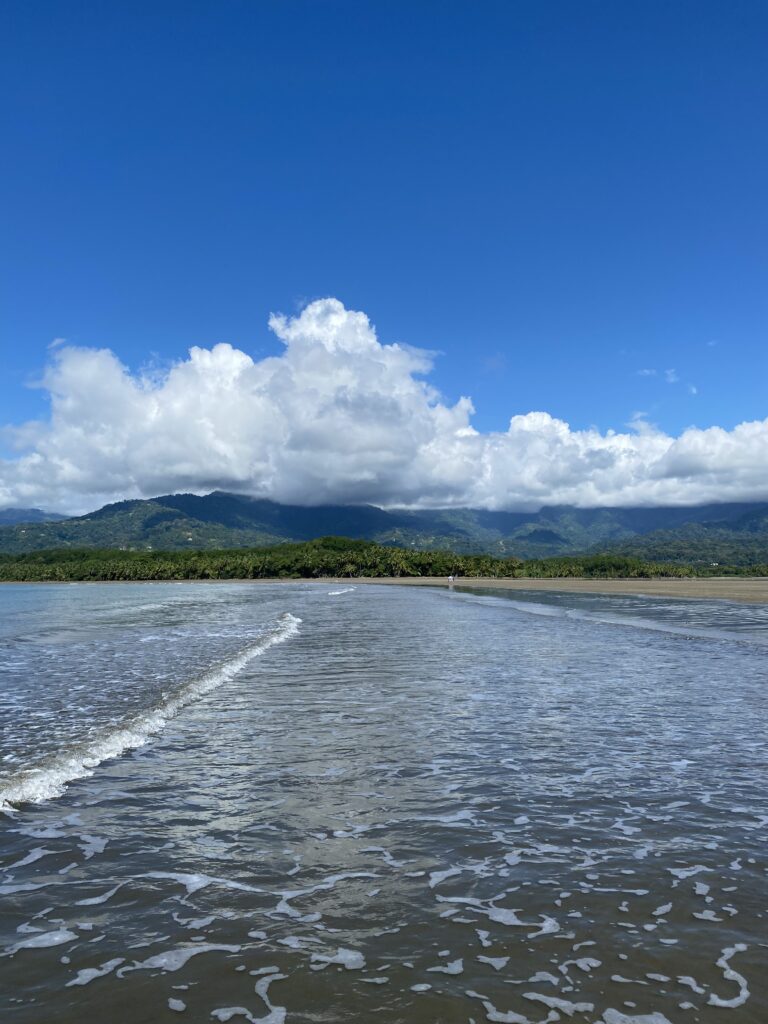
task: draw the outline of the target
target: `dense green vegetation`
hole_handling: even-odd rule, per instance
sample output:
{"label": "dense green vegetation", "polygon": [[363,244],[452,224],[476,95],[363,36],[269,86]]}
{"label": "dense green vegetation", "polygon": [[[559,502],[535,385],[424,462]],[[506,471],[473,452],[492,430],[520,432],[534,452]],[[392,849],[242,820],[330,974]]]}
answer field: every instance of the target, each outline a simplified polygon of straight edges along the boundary
{"label": "dense green vegetation", "polygon": [[768,529],[751,531],[746,530],[738,532],[720,527],[698,524],[691,524],[678,530],[659,530],[645,536],[639,536],[611,547],[612,553],[644,559],[692,564],[705,569],[711,566],[721,569],[725,566],[749,568],[754,572],[758,565],[768,563]]}
{"label": "dense green vegetation", "polygon": [[0,526],[7,526],[11,525],[36,523],[55,522],[62,521],[69,518],[61,514],[48,512],[37,508],[8,508],[0,509]]}
{"label": "dense green vegetation", "polygon": [[[34,511],[6,510],[7,525],[0,524],[0,552],[16,554],[60,548],[117,548],[138,551],[220,552],[224,549],[251,549],[307,541],[335,534],[401,548],[534,559],[604,551],[654,562],[748,564],[768,562],[768,504],[729,504],[681,508],[603,508],[581,509],[565,506],[544,507],[534,512],[490,511],[464,508],[429,510],[380,509],[370,505],[302,507],[215,491],[207,496],[180,494],[113,503],[88,514],[58,522],[31,520],[48,515]],[[32,517],[22,524],[13,518],[25,514]]]}
{"label": "dense green vegetation", "polygon": [[284,544],[267,548],[180,552],[128,551],[106,549],[52,550],[20,555],[0,555],[0,581],[68,581],[254,579],[282,578],[311,579],[334,577],[432,577],[543,578],[570,577],[621,578],[684,577],[695,573],[687,566],[643,562],[626,556],[600,555],[577,557],[561,557],[523,562],[514,558],[498,558],[488,555],[463,555],[446,551],[423,551],[386,546],[367,541],[336,537],[327,537],[299,544]]}

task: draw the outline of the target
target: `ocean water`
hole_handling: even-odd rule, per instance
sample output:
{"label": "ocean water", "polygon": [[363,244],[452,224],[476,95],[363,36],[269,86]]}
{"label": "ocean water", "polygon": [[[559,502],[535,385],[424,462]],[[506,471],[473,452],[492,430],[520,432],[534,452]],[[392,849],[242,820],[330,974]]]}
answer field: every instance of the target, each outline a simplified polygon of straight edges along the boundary
{"label": "ocean water", "polygon": [[570,1020],[595,1024],[763,1024],[768,1018],[768,735],[768,608],[715,602],[290,582],[283,584],[8,585],[0,590],[0,1016],[18,1024],[188,1022],[538,1023]]}

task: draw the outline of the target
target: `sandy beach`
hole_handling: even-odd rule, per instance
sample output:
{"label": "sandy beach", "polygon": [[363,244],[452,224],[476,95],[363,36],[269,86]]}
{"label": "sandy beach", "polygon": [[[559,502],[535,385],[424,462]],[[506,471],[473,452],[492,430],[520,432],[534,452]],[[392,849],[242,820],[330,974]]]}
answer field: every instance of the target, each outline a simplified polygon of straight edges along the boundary
{"label": "sandy beach", "polygon": [[[533,591],[539,590],[560,592],[650,596],[686,599],[694,598],[727,600],[748,603],[768,603],[768,577],[713,577],[682,579],[582,579],[578,578],[522,579],[458,578],[453,585],[457,588],[476,587],[510,590]],[[361,583],[415,586],[449,586],[446,578],[372,578],[351,580],[355,584]]]}

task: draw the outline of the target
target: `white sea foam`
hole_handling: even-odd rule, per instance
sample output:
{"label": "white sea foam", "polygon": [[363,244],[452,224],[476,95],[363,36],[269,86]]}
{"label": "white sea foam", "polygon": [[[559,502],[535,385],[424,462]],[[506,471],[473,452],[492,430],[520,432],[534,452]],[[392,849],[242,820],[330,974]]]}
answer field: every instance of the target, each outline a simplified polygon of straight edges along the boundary
{"label": "white sea foam", "polygon": [[[679,880],[685,879],[702,872],[708,872],[713,870],[703,865],[698,864],[689,867],[679,868],[667,868],[667,871]],[[673,883],[673,888],[676,884],[678,883]]]}
{"label": "white sea foam", "polygon": [[582,971],[588,973],[593,969],[602,966],[602,961],[589,957],[584,957],[565,961],[559,968],[562,973],[566,975],[568,966],[573,965]]}
{"label": "white sea foam", "polygon": [[711,994],[708,1001],[709,1005],[726,1008],[736,1008],[744,1004],[749,997],[750,993],[746,979],[729,965],[729,960],[737,953],[747,951],[747,944],[737,942],[734,946],[724,949],[721,956],[716,963],[721,969],[726,980],[736,983],[739,987],[739,992],[735,997],[728,999],[723,998],[715,994]]}
{"label": "white sea foam", "polygon": [[508,1011],[500,1011],[496,1007],[486,996],[472,990],[467,990],[465,994],[470,998],[479,999],[482,1003],[486,1013],[487,1020],[496,1024],[531,1024],[530,1019],[512,1010]]}
{"label": "white sea foam", "polygon": [[19,883],[17,884],[6,884],[0,885],[0,895],[10,895],[22,892],[29,892],[40,889],[45,888],[48,883],[41,883],[37,884],[31,883]]}
{"label": "white sea foam", "polygon": [[693,976],[686,976],[680,975],[676,978],[679,984],[689,987],[697,994],[706,994],[706,989],[699,984]]}
{"label": "white sea foam", "polygon": [[85,985],[98,978],[103,977],[111,973],[115,968],[124,963],[124,958],[115,958],[104,963],[98,968],[88,968],[80,970],[75,978],[67,983],[65,987],[80,986]]}
{"label": "white sea foam", "polygon": [[512,927],[538,927],[539,930],[529,933],[528,938],[538,937],[544,935],[560,932],[560,925],[554,918],[542,914],[540,922],[522,920],[517,916],[520,908],[513,909],[499,908],[492,901],[488,901],[488,906],[484,905],[482,900],[472,897],[445,897],[438,895],[436,898],[438,902],[442,902],[465,905],[474,912],[487,915],[488,919],[496,923]]}
{"label": "white sea foam", "polygon": [[667,1017],[659,1012],[653,1012],[649,1014],[629,1015],[615,1009],[609,1008],[604,1011],[602,1020],[604,1024],[671,1024]]}
{"label": "white sea foam", "polygon": [[439,871],[431,872],[429,876],[429,884],[430,888],[433,888],[441,882],[451,877],[461,874],[461,869],[454,867]]}
{"label": "white sea foam", "polygon": [[235,953],[240,952],[242,946],[227,944],[210,944],[200,943],[194,946],[176,948],[153,956],[144,961],[136,962],[130,966],[123,968],[118,972],[118,976],[122,977],[130,971],[145,969],[157,969],[170,972],[174,972],[182,968],[192,957],[209,952],[222,952]]}
{"label": "white sea foam", "polygon": [[594,1009],[594,1004],[587,1002],[574,1002],[557,997],[542,994],[534,992],[524,992],[523,997],[531,1001],[537,1001],[542,1003],[552,1010],[556,1010],[565,1013],[569,1018],[575,1013],[591,1013]]}
{"label": "white sea foam", "polygon": [[288,976],[280,973],[271,973],[266,976],[261,978],[255,985],[255,992],[263,1001],[269,1012],[266,1016],[258,1019],[258,1024],[285,1024],[287,1012],[286,1007],[275,1006],[270,1000],[268,990],[271,984],[284,979]]}
{"label": "white sea foam", "polygon": [[[528,978],[528,982],[532,984],[538,984],[544,982],[550,983],[556,987],[560,984],[561,978],[560,978],[548,971],[537,971],[535,974]],[[522,984],[522,982],[515,982],[515,984]]]}
{"label": "white sea foam", "polygon": [[76,901],[76,905],[81,906],[89,906],[101,904],[105,902],[109,899],[121,888],[124,883],[120,883],[101,895],[94,897]]}
{"label": "white sea foam", "polygon": [[358,878],[377,878],[378,874],[369,872],[348,872],[332,875],[313,886],[307,888],[294,890],[286,890],[279,893],[281,898],[274,912],[301,920],[307,921],[311,915],[303,915],[290,905],[290,901],[317,892],[333,889],[339,881]]}
{"label": "white sea foam", "polygon": [[31,851],[28,855],[4,868],[3,871],[8,872],[14,869],[25,866],[35,862],[45,856],[54,854],[54,851],[43,848],[38,848]]}
{"label": "white sea foam", "polygon": [[487,963],[497,971],[502,970],[508,963],[511,957],[490,957],[479,955],[475,958],[480,962]]}
{"label": "white sea foam", "polygon": [[31,938],[18,943],[8,950],[8,955],[12,955],[20,950],[27,949],[34,949],[47,948],[68,942],[77,938],[77,934],[67,929],[58,929],[53,931],[43,932],[38,934]]}
{"label": "white sea foam", "polygon": [[242,891],[256,893],[264,892],[265,890],[222,877],[199,874],[194,874],[167,872],[158,872],[149,872],[140,877],[171,880],[177,882],[185,887],[189,896],[210,885],[219,885],[225,888]]}
{"label": "white sea foam", "polygon": [[249,1024],[257,1024],[257,1019],[252,1016],[247,1008],[241,1007],[224,1007],[215,1009],[211,1012],[211,1016],[222,1024],[226,1024],[235,1017],[245,1017]]}
{"label": "white sea foam", "polygon": [[128,750],[140,747],[164,729],[168,722],[184,708],[235,677],[249,662],[277,644],[284,642],[297,634],[301,620],[288,612],[280,616],[277,625],[257,642],[241,650],[238,654],[189,683],[153,708],[128,720],[124,725],[109,732],[101,737],[82,744],[51,760],[48,765],[21,773],[0,789],[0,810],[7,810],[18,804],[40,802],[62,796],[69,782],[92,775],[94,769],[104,762],[118,757]]}
{"label": "white sea foam", "polygon": [[463,973],[463,959],[460,958],[443,965],[427,968],[427,972],[442,973],[450,975],[455,975]]}
{"label": "white sea foam", "polygon": [[340,947],[337,951],[335,955],[331,956],[321,954],[313,953],[311,959],[310,968],[315,971],[323,969],[332,964],[338,964],[349,970],[360,970],[364,968],[366,964],[365,960],[362,954],[358,951]]}

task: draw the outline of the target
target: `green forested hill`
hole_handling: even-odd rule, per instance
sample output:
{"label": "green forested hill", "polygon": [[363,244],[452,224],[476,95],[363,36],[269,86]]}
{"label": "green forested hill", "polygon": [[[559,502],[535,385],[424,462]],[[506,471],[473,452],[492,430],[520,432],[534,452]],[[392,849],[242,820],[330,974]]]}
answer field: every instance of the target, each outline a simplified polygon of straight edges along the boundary
{"label": "green forested hill", "polygon": [[289,542],[300,542],[333,534],[411,549],[503,556],[533,559],[589,552],[613,551],[626,556],[684,562],[746,564],[768,561],[768,504],[728,504],[681,508],[611,508],[581,509],[565,506],[549,506],[534,512],[498,512],[463,508],[443,510],[385,510],[371,506],[292,506],[217,491],[205,496],[182,494],[113,503],[86,515],[58,521],[0,524],[0,552],[21,553],[52,549],[114,548],[130,550],[179,551],[264,547]]}
{"label": "green forested hill", "polygon": [[751,566],[768,563],[768,530],[738,530],[726,527],[709,526],[705,524],[692,524],[675,530],[660,530],[644,536],[638,536],[610,547],[611,552],[616,555],[699,566]]}
{"label": "green forested hill", "polygon": [[0,509],[0,526],[34,523],[53,522],[61,521],[67,519],[67,516],[53,512],[48,512],[38,508],[19,508],[14,507],[8,508]]}

